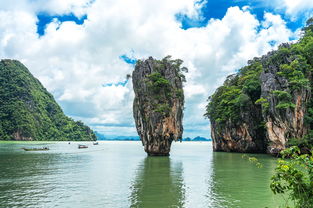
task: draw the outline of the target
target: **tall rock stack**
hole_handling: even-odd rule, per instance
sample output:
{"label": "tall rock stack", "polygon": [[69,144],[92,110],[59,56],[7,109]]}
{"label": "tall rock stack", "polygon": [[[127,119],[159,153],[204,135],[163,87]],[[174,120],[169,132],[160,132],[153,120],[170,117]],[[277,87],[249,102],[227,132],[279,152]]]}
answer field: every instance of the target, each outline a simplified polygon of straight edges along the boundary
{"label": "tall rock stack", "polygon": [[136,65],[132,77],[135,96],[133,106],[133,115],[135,120],[137,131],[140,137],[145,150],[149,156],[169,156],[172,141],[182,140],[183,127],[182,123],[184,104],[183,82],[185,78],[182,72],[186,70],[185,66],[181,68],[182,61],[178,59],[176,60],[171,60],[169,56],[161,60],[156,60],[150,57],[146,60],[139,60]]}

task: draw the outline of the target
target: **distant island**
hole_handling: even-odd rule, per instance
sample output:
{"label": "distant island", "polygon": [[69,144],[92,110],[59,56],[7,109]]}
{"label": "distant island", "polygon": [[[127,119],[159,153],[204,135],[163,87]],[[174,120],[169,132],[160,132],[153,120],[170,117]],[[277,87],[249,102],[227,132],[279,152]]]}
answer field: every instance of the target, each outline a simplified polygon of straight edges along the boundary
{"label": "distant island", "polygon": [[111,136],[104,135],[96,131],[95,130],[95,134],[97,138],[97,140],[108,141],[139,141],[140,139],[140,137],[138,136],[113,136],[109,135]]}
{"label": "distant island", "polygon": [[204,137],[198,136],[194,138],[193,139],[189,137],[183,138],[182,141],[211,141],[213,140]]}
{"label": "distant island", "polygon": [[[104,141],[140,141],[140,137],[138,136],[106,136],[96,131],[95,130],[95,134],[97,138],[97,140]],[[182,139],[183,143],[185,141],[190,141],[194,142],[199,141],[211,141],[213,140],[203,137],[198,136],[194,138],[187,137]]]}

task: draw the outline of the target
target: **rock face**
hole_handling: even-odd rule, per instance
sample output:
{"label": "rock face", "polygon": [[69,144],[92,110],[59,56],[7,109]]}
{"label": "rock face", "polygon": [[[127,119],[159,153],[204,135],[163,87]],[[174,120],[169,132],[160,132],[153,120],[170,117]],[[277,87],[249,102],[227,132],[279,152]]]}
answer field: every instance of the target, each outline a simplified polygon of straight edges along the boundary
{"label": "rock face", "polygon": [[[296,57],[292,54],[285,55],[283,58],[275,58],[280,56],[279,51],[273,51],[262,57],[262,63],[264,70],[260,76],[261,84],[261,97],[266,98],[269,105],[266,109],[263,110],[263,117],[266,127],[266,136],[268,143],[267,152],[271,154],[278,154],[281,150],[285,149],[287,143],[290,138],[303,138],[308,133],[309,129],[308,124],[305,124],[305,115],[307,112],[307,106],[311,97],[311,88],[303,86],[293,90],[292,87],[292,80],[288,80],[288,78],[280,75],[281,71],[282,71],[281,66],[291,65],[294,61],[298,61]],[[290,107],[284,108],[280,108],[277,106],[281,103],[286,103],[287,101],[291,103]],[[287,48],[289,51],[291,46],[288,44],[282,44],[281,49]],[[282,96],[286,95],[290,96],[285,98]],[[311,77],[310,73],[306,76]]]}
{"label": "rock face", "polygon": [[138,61],[133,72],[132,77],[135,96],[133,104],[133,114],[135,121],[137,131],[141,139],[145,151],[151,156],[165,156],[169,155],[172,141],[182,140],[183,127],[182,123],[184,103],[183,87],[182,82],[184,79],[180,65],[182,64],[182,60],[170,60],[168,56],[162,60],[156,60],[151,57],[149,59],[142,61]]}
{"label": "rock face", "polygon": [[[266,147],[265,136],[265,130],[262,125],[262,110],[260,105],[255,104],[255,101],[259,95],[262,87],[258,84],[258,79],[260,72],[259,65],[261,64],[257,61],[252,62],[250,67],[243,68],[240,75],[232,75],[228,77],[223,86],[217,89],[213,96],[210,97],[210,102],[207,108],[208,113],[206,115],[211,119],[211,134],[213,142],[213,151],[239,152],[259,152],[257,153],[265,152]],[[246,80],[247,76],[251,79],[249,82],[245,81],[243,84],[241,80]],[[254,70],[254,73],[250,73],[250,70]],[[247,90],[250,86],[251,89]]]}
{"label": "rock face", "polygon": [[219,126],[215,121],[211,121],[211,133],[213,144],[213,151],[219,151],[248,153],[263,153],[266,148],[265,139],[264,141],[265,133],[264,128],[255,128],[260,122],[261,114],[261,110],[255,106],[251,105],[251,109],[243,112],[240,115],[243,122],[237,123],[232,123],[231,121],[227,121],[224,127],[218,130]]}

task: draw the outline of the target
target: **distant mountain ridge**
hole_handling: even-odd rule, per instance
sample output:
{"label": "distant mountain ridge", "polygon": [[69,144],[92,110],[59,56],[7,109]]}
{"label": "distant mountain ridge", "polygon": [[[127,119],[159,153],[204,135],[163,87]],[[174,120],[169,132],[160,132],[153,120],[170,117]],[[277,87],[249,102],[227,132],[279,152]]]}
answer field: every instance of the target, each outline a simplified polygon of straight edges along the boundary
{"label": "distant mountain ridge", "polygon": [[204,137],[196,136],[198,137],[196,137],[190,141],[211,141],[211,139],[208,139]]}
{"label": "distant mountain ridge", "polygon": [[97,140],[114,141],[140,141],[140,137],[138,136],[110,136],[112,135],[108,136],[106,134],[106,136],[96,131],[95,130],[95,134],[97,138]]}
{"label": "distant mountain ridge", "polygon": [[[138,136],[106,136],[100,133],[95,131],[95,133],[97,137],[98,140],[113,141],[140,141],[140,137]],[[208,139],[204,137],[196,136],[198,137],[196,137],[192,139],[189,137],[183,138],[182,141],[211,141],[211,139]]]}
{"label": "distant mountain ridge", "polygon": [[183,138],[182,141],[211,141],[213,140],[203,137],[198,136],[194,138],[193,139],[189,137]]}

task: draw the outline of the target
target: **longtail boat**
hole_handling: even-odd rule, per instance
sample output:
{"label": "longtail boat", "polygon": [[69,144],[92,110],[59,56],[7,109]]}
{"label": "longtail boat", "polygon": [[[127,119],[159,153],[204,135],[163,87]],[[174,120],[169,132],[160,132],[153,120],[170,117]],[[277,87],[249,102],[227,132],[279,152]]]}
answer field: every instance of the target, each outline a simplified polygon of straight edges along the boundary
{"label": "longtail boat", "polygon": [[86,145],[80,145],[79,143],[78,147],[79,149],[88,148],[88,146]]}
{"label": "longtail boat", "polygon": [[26,151],[46,151],[50,149],[48,147],[44,147],[42,148],[21,148],[24,149]]}

